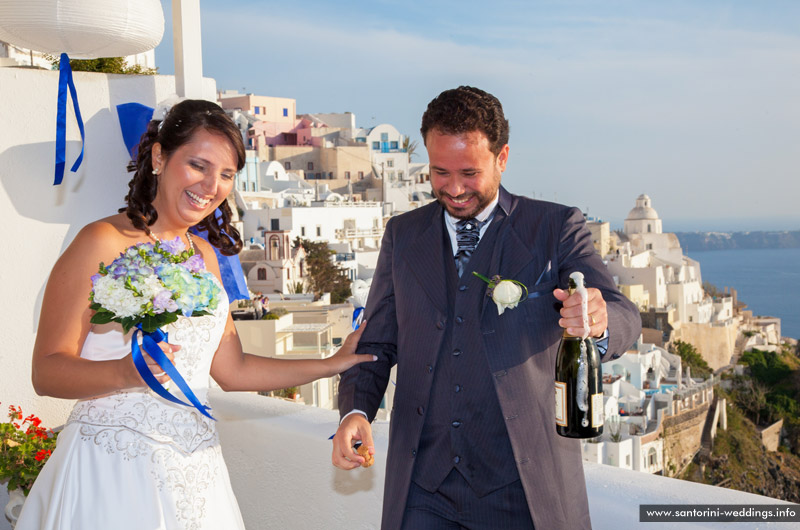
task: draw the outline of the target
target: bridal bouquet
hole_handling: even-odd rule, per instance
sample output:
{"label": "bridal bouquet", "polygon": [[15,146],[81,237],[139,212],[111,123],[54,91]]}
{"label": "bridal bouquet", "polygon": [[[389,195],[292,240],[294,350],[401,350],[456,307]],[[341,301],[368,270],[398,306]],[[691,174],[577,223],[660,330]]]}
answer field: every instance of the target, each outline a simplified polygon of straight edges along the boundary
{"label": "bridal bouquet", "polygon": [[91,307],[95,312],[91,319],[92,323],[101,324],[117,322],[122,325],[126,333],[135,326],[148,333],[177,320],[179,315],[196,316],[208,314],[216,308],[219,301],[220,286],[214,281],[213,273],[205,272],[203,259],[192,250],[186,250],[179,237],[174,240],[151,243],[140,243],[127,249],[107,267],[100,262],[98,274],[92,276]]}
{"label": "bridal bouquet", "polygon": [[[217,308],[221,289],[213,274],[205,271],[203,259],[191,249],[187,250],[179,237],[174,240],[135,244],[128,248],[108,266],[100,262],[98,274],[92,275],[91,306],[95,313],[90,320],[93,324],[120,323],[126,332],[135,327],[131,343],[132,360],[143,380],[159,396],[174,403],[194,407],[202,414],[212,419],[205,405],[201,404],[184,379],[158,345],[161,342],[168,342],[168,335],[159,328],[177,320],[180,314],[187,317],[206,315]],[[157,379],[148,367],[142,353],[142,348],[172,380],[191,403],[187,403],[172,395]],[[144,333],[139,346],[139,332]]]}

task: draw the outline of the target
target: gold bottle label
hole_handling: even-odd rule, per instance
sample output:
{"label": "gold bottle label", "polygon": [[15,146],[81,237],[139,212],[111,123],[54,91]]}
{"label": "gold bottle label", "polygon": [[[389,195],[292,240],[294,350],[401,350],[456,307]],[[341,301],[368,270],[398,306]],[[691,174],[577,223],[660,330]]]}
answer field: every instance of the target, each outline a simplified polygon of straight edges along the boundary
{"label": "gold bottle label", "polygon": [[566,395],[566,383],[555,381],[555,417],[557,425],[567,427]]}
{"label": "gold bottle label", "polygon": [[602,427],[604,422],[603,397],[603,393],[598,393],[591,396],[591,420],[592,428]]}

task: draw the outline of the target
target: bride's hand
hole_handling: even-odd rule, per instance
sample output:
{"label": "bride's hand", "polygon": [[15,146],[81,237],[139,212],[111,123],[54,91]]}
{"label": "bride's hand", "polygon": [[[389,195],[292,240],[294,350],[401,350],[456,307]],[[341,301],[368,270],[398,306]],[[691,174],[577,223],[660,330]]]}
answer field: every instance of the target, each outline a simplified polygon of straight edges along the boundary
{"label": "bride's hand", "polygon": [[[128,368],[126,380],[129,381],[125,388],[135,388],[147,386],[133,363],[132,355],[128,354],[125,359]],[[157,362],[148,354],[146,349],[143,346],[141,349],[148,368],[159,383],[163,384],[167,382],[171,379],[163,370]],[[166,357],[174,364],[175,353],[181,349],[180,345],[171,344],[161,341],[158,345]]]}
{"label": "bride's hand", "polygon": [[343,372],[355,365],[364,362],[371,362],[377,360],[377,356],[366,354],[355,354],[355,350],[368,322],[363,321],[359,328],[348,335],[344,343],[334,355],[327,359],[335,374]]}
{"label": "bride's hand", "polygon": [[[161,367],[147,352],[143,347],[142,349],[147,366],[156,378],[159,383],[163,384],[171,379],[169,375],[167,375]],[[166,357],[174,364],[175,353],[181,349],[181,345],[174,345],[164,342],[160,342],[158,345]]]}

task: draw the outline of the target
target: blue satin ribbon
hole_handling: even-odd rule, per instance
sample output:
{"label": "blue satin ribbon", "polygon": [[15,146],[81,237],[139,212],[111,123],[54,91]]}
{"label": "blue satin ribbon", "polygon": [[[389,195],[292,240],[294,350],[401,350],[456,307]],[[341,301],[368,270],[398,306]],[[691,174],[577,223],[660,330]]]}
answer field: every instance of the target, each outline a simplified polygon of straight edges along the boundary
{"label": "blue satin ribbon", "polygon": [[[246,281],[238,255],[227,256],[222,254],[217,247],[212,245],[216,255],[220,271],[221,279],[230,303],[239,300],[249,300],[250,297]],[[200,230],[196,227],[192,227],[190,231],[208,241],[208,233],[204,230]],[[221,213],[218,208],[215,213],[217,218],[221,217]]]}
{"label": "blue satin ribbon", "polygon": [[364,308],[360,307],[354,310],[352,322],[352,328],[354,331],[358,329],[363,321],[363,314]]}
{"label": "blue satin ribbon", "polygon": [[[143,332],[138,325],[132,337],[132,344],[131,348],[134,365],[146,384],[157,394],[168,401],[190,407],[194,406],[200,413],[209,418],[216,421],[208,412],[210,407],[203,405],[198,399],[176,368],[159,347],[158,343],[168,341],[168,335],[159,329],[151,333]],[[140,333],[142,333],[142,344],[146,353],[155,360],[162,369],[178,387],[191,404],[183,401],[169,393],[156,378],[148,367],[139,345],[138,338]]]}
{"label": "blue satin ribbon", "polygon": [[124,143],[132,159],[136,160],[137,152],[137,148],[142,136],[146,131],[149,123],[152,119],[154,112],[154,108],[139,103],[133,102],[129,103],[120,104],[116,106]]}
{"label": "blue satin ribbon", "polygon": [[85,134],[84,125],[81,115],[68,55],[63,52],[60,57],[60,66],[57,107],[55,171],[54,185],[60,185],[63,179],[66,161],[66,135],[67,101],[68,90],[71,96],[74,110],[81,136],[81,152],[70,170],[75,173],[83,161],[85,142]]}

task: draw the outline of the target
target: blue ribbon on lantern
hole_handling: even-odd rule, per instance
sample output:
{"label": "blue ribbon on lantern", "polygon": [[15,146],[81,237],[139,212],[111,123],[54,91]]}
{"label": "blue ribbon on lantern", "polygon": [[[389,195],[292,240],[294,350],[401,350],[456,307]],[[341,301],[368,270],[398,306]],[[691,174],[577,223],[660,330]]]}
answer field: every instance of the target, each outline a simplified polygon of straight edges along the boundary
{"label": "blue ribbon on lantern", "polygon": [[[159,329],[149,333],[143,331],[139,324],[133,335],[131,349],[133,362],[140,375],[148,386],[157,394],[168,401],[190,407],[194,406],[200,413],[209,418],[216,421],[208,412],[210,407],[203,405],[196,396],[170,360],[166,356],[157,343],[168,341],[168,334]],[[161,368],[175,383],[190,403],[184,402],[170,393],[161,385],[148,367],[141,350],[138,339],[140,333],[142,333],[142,345],[147,354],[155,360]]]}
{"label": "blue ribbon on lantern", "polygon": [[66,161],[66,127],[67,99],[68,91],[71,96],[74,110],[81,136],[81,153],[69,171],[76,172],[83,160],[85,143],[85,134],[84,125],[81,115],[68,55],[63,52],[60,57],[60,66],[57,107],[55,171],[54,185],[60,185],[63,179]]}

